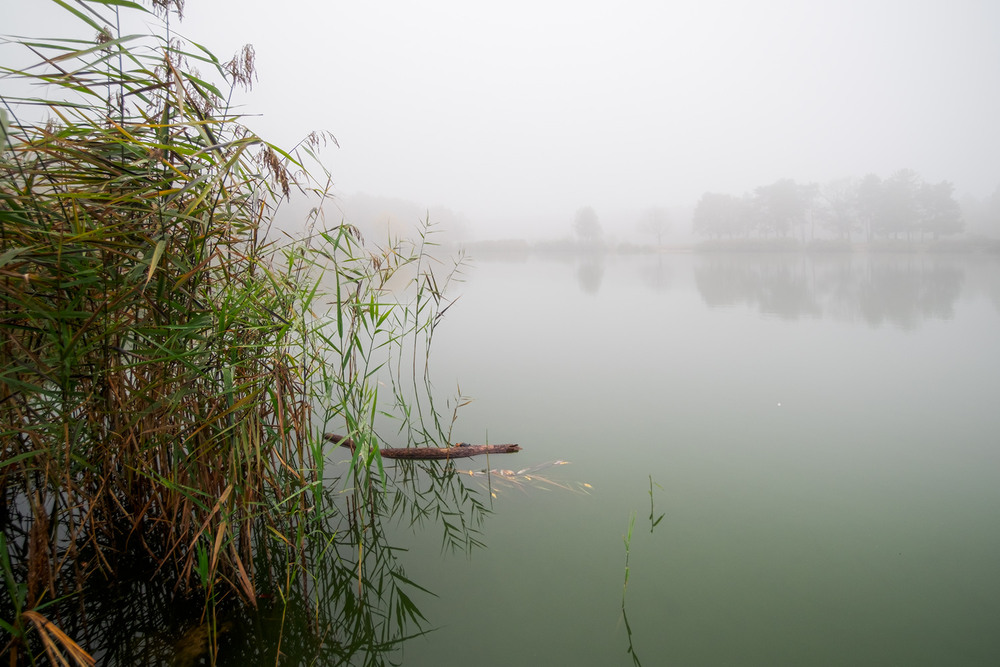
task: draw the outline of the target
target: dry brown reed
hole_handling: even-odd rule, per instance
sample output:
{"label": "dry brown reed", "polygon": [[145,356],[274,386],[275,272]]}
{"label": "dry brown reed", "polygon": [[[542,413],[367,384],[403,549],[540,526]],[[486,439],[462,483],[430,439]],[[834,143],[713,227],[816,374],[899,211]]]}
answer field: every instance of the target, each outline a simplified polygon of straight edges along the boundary
{"label": "dry brown reed", "polygon": [[[88,657],[39,611],[63,596],[85,588],[90,577],[113,578],[121,560],[141,558],[177,591],[202,590],[209,601],[232,595],[254,605],[261,581],[281,582],[316,565],[305,556],[322,494],[325,422],[333,418],[361,445],[354,458],[356,508],[375,505],[370,465],[382,470],[373,433],[381,350],[421,316],[434,321],[432,310],[393,311],[382,294],[394,271],[420,258],[423,248],[366,250],[351,227],[340,225],[300,243],[279,246],[267,240],[267,225],[281,201],[297,192],[327,198],[327,184],[312,182],[305,165],[325,136],[316,135],[289,153],[248,131],[227,107],[228,92],[211,81],[248,85],[255,79],[252,48],[224,65],[206,49],[157,35],[122,35],[118,12],[146,12],[138,5],[109,0],[86,0],[70,10],[98,40],[52,39],[13,40],[40,57],[36,67],[5,71],[5,80],[39,85],[40,95],[4,95],[0,112],[0,436],[0,544],[13,617],[2,620],[15,649],[32,623],[47,652],[61,650],[82,665]],[[317,289],[319,267],[333,272],[334,299],[324,304]],[[425,302],[441,303],[434,279],[418,286]],[[325,401],[325,413],[316,425],[315,405]],[[317,224],[323,208],[316,206],[308,223]]]}

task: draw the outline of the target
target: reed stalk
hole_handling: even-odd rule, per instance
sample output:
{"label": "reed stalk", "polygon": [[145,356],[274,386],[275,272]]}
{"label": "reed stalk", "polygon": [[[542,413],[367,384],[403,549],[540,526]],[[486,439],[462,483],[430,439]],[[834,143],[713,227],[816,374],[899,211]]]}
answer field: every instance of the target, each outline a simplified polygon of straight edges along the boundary
{"label": "reed stalk", "polygon": [[[126,564],[139,561],[172,591],[204,594],[207,618],[218,601],[237,598],[254,606],[264,585],[309,601],[320,566],[332,565],[323,576],[343,577],[342,569],[397,600],[398,617],[420,619],[387,555],[368,570],[363,545],[374,539],[382,468],[374,426],[380,407],[377,378],[389,349],[432,329],[445,305],[433,275],[418,270],[427,257],[422,243],[371,248],[349,224],[324,225],[322,203],[329,198],[329,177],[315,159],[330,135],[314,134],[290,151],[254,135],[228,105],[234,86],[250,87],[255,77],[251,47],[224,63],[203,46],[176,40],[168,27],[172,3],[154,2],[152,10],[125,0],[81,0],[75,5],[56,0],[93,38],[4,38],[38,57],[32,68],[0,68],[0,363],[0,541],[9,600],[0,606],[12,664],[24,658],[31,626],[45,651],[84,665],[88,655],[39,610],[95,581],[112,581]],[[322,435],[330,422],[360,444],[354,455],[349,503],[324,490],[326,447]],[[278,244],[269,225],[291,197],[312,197],[305,240]],[[344,516],[360,555],[346,565],[341,552],[331,549],[331,517]],[[386,296],[394,274],[417,266],[413,308]],[[126,33],[120,27],[136,17],[162,31]],[[333,286],[326,298],[319,285]]]}

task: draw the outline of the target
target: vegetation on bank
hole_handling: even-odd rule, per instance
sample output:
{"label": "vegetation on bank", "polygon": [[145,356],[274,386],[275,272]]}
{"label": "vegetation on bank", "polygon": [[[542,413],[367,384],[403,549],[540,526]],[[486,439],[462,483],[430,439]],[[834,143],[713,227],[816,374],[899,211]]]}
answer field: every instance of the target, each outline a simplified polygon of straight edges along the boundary
{"label": "vegetation on bank", "polygon": [[796,236],[812,241],[824,234],[848,242],[856,235],[866,239],[918,239],[954,235],[964,231],[962,209],[954,197],[954,185],[948,182],[927,183],[913,170],[901,169],[884,180],[872,173],[859,180],[845,179],[824,184],[800,184],[790,179],[781,179],[741,197],[726,194],[704,193],[693,212],[692,227],[695,233],[716,238],[727,237],[787,238]]}
{"label": "vegetation on bank", "polygon": [[[317,152],[332,136],[314,133],[290,151],[254,135],[229,106],[234,85],[249,88],[256,77],[251,46],[224,63],[201,45],[182,42],[170,30],[182,3],[155,0],[151,10],[128,0],[55,1],[93,38],[4,38],[38,60],[31,68],[3,68],[0,157],[0,558],[5,593],[0,597],[0,650],[14,666],[47,656],[54,663],[128,663],[140,656],[114,624],[105,589],[98,613],[82,619],[87,593],[132,577],[142,616],[176,598],[200,600],[198,642],[214,665],[228,625],[219,621],[224,608],[279,604],[275,624],[283,629],[299,607],[306,634],[278,638],[275,659],[297,642],[313,645],[317,655],[343,660],[358,652],[377,656],[395,646],[420,616],[378,523],[381,517],[402,511],[386,494],[375,419],[389,404],[404,442],[441,443],[448,427],[421,395],[426,389],[401,358],[417,372],[445,303],[442,296],[449,277],[436,277],[428,260],[429,235],[373,249],[350,224],[327,224],[322,215],[331,180],[317,162]],[[281,203],[293,197],[312,199],[304,240],[280,243],[268,232]],[[358,442],[342,485],[330,484],[329,457],[344,456],[321,437],[328,426]],[[445,482],[434,491],[445,504],[469,500]],[[265,657],[246,646],[235,653],[237,661]],[[132,592],[110,607],[136,608]],[[419,497],[405,511],[431,514]],[[160,25],[130,33],[122,25]],[[172,655],[167,647],[143,660]]]}
{"label": "vegetation on bank", "polygon": [[998,219],[1000,195],[994,197],[992,211],[967,203],[976,223],[967,228],[965,207],[955,199],[951,182],[925,183],[914,171],[903,169],[884,180],[873,174],[861,179],[844,179],[824,184],[800,184],[785,178],[741,196],[708,192],[703,195],[692,212],[690,231],[705,240],[670,238],[672,215],[666,209],[650,208],[642,212],[635,228],[654,243],[621,242],[606,234],[594,209],[589,206],[578,209],[571,226],[572,235],[546,240],[498,239],[467,242],[462,245],[480,255],[524,257],[530,254],[547,255],[701,251],[798,252],[849,252],[854,250],[901,252],[960,252],[1000,250],[1000,242],[989,234]]}
{"label": "vegetation on bank", "polygon": [[803,242],[792,237],[762,238],[751,237],[712,239],[693,243],[656,245],[625,242],[582,243],[569,239],[530,242],[524,239],[505,239],[464,242],[458,247],[481,260],[499,259],[510,261],[526,261],[530,256],[561,259],[580,257],[590,258],[606,255],[639,255],[661,253],[708,253],[727,252],[750,253],[807,253],[811,254],[865,252],[874,253],[924,253],[928,254],[961,253],[1000,253],[1000,240],[984,238],[955,238],[935,240],[913,241],[887,239],[868,242],[831,239],[819,239]]}

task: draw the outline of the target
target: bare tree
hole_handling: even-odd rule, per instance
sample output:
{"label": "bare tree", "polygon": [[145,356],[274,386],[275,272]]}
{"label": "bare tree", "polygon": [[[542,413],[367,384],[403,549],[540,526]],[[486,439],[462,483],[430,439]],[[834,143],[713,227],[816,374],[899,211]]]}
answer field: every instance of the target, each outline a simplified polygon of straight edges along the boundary
{"label": "bare tree", "polygon": [[669,230],[671,226],[670,218],[666,209],[659,207],[652,207],[645,210],[640,217],[638,225],[641,232],[648,235],[655,237],[658,246],[663,246],[663,237]]}

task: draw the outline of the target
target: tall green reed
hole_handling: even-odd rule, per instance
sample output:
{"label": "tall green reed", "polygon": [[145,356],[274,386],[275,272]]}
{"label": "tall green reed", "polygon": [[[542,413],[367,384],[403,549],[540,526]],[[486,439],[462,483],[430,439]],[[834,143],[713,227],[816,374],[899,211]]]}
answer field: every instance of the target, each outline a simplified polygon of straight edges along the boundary
{"label": "tall green reed", "polygon": [[[0,151],[0,527],[9,547],[11,581],[21,580],[16,615],[22,616],[140,559],[175,591],[202,591],[209,615],[220,600],[235,597],[254,605],[262,586],[315,601],[316,569],[330,564],[352,574],[363,597],[366,583],[397,603],[397,617],[419,620],[390,556],[377,555],[370,571],[371,548],[384,543],[377,526],[385,480],[374,423],[383,406],[377,379],[404,345],[424,345],[446,306],[438,280],[426,269],[428,229],[416,245],[399,241],[371,248],[350,224],[325,225],[323,214],[331,182],[316,155],[333,136],[313,133],[292,150],[284,150],[251,132],[229,105],[234,86],[250,87],[255,77],[251,47],[224,63],[203,46],[174,39],[169,22],[171,3],[154,2],[152,11],[126,0],[53,1],[75,17],[92,38],[4,38],[38,57],[31,68],[0,68],[5,86],[32,85],[37,94],[3,94]],[[345,500],[324,492],[326,446],[321,434],[332,420],[358,444],[350,469],[353,482]],[[282,201],[311,197],[305,240],[281,244],[270,228]],[[417,403],[417,421],[427,439],[445,436],[439,417]],[[146,23],[162,16],[161,32],[124,34],[120,26],[136,15]],[[412,271],[412,298],[390,297],[390,282],[403,271]],[[330,545],[340,516],[357,554],[350,563],[342,540]],[[411,404],[395,389],[391,407],[413,424]],[[15,652],[24,644],[15,636],[6,649]],[[401,384],[398,362],[392,386]]]}

